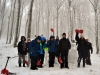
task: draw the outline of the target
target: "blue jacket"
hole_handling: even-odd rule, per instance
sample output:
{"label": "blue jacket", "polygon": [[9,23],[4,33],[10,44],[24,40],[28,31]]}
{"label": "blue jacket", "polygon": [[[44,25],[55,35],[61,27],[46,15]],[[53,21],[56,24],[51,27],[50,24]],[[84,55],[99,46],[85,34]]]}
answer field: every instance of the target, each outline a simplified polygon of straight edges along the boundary
{"label": "blue jacket", "polygon": [[49,52],[56,52],[57,50],[57,45],[58,45],[57,41],[54,40],[54,41],[49,40],[47,44],[47,45],[49,48]]}
{"label": "blue jacket", "polygon": [[30,50],[29,48],[30,51],[29,52],[30,56],[38,56],[38,50],[40,50],[40,43],[37,42],[36,39],[32,41],[31,41],[29,46]]}
{"label": "blue jacket", "polygon": [[44,42],[43,44],[41,41],[40,46],[39,54],[45,54],[44,48],[46,48],[46,43]]}

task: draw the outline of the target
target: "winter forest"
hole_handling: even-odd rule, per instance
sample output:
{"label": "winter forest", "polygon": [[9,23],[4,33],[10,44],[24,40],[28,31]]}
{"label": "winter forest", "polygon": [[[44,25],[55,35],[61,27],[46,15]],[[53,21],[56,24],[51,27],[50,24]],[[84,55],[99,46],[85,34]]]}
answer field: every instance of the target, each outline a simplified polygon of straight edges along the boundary
{"label": "winter forest", "polygon": [[57,34],[60,38],[63,32],[66,32],[69,37],[71,41],[75,39],[75,29],[83,29],[84,31],[84,37],[89,39],[89,41],[93,43],[96,47],[97,48],[97,52],[95,53],[99,53],[99,48],[100,42],[99,44],[100,38],[100,30],[99,32],[100,25],[99,27],[100,21],[100,0],[0,0],[0,35],[0,39],[6,37],[6,43],[9,44],[12,42],[13,42],[15,48],[16,46],[20,36],[23,35],[24,35],[28,38],[29,38],[33,39],[35,35],[42,35],[42,34],[48,38],[49,38],[50,35],[52,35],[52,33],[50,30],[50,28],[54,28],[54,35],[57,36]]}
{"label": "winter forest", "polygon": [[[45,36],[48,41],[51,35],[58,36],[59,36],[60,40],[62,37],[62,33],[66,33],[67,39],[68,37],[70,41],[72,46],[71,50],[69,53],[69,64],[71,67],[71,68],[66,74],[66,69],[62,70],[58,69],[58,64],[56,60],[56,67],[53,69],[48,69],[47,60],[48,60],[48,52],[46,52],[45,56],[45,60],[44,64],[45,66],[46,64],[47,66],[43,69],[39,69],[40,72],[34,72],[34,75],[40,75],[38,74],[45,75],[54,75],[81,75],[79,74],[86,75],[100,75],[100,70],[99,72],[100,66],[99,61],[100,57],[100,0],[0,0],[0,71],[4,66],[6,61],[6,56],[10,55],[13,56],[17,55],[17,46],[21,36],[25,36],[27,38],[25,39],[29,38],[32,40],[34,39],[36,35],[41,35]],[[83,31],[83,37],[84,35],[85,39],[89,39],[89,42],[91,42],[93,47],[93,55],[91,55],[92,63],[93,61],[93,66],[87,66],[86,69],[76,69],[77,67],[77,58],[77,50],[75,42],[76,42],[75,39],[76,32],[74,31],[77,29],[82,29]],[[33,71],[31,71],[27,68],[20,69],[20,71],[18,67],[15,67],[18,63],[16,59],[14,58],[15,59],[11,59],[10,64],[13,64],[9,66],[11,71],[18,73],[20,75],[33,75]],[[49,29],[53,28],[54,29],[54,33]],[[11,44],[11,48],[6,46],[10,46]],[[21,72],[25,72],[27,74],[25,74]],[[2,61],[1,59],[5,59],[5,60]],[[29,70],[28,71],[28,72],[25,71]],[[11,52],[13,51],[14,53]]]}

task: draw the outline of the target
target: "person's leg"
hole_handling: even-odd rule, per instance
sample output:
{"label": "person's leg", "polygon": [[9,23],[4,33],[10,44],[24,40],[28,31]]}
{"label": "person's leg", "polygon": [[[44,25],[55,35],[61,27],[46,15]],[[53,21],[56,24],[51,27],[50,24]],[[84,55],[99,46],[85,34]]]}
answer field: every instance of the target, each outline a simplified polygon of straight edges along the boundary
{"label": "person's leg", "polygon": [[90,54],[90,50],[88,53],[88,59],[89,65],[93,65],[91,63]]}
{"label": "person's leg", "polygon": [[54,67],[55,57],[55,52],[53,52],[52,55],[52,67]]}
{"label": "person's leg", "polygon": [[52,54],[53,53],[49,52],[49,67],[52,67]]}
{"label": "person's leg", "polygon": [[43,67],[44,58],[44,54],[42,54],[41,57],[41,67]]}
{"label": "person's leg", "polygon": [[23,63],[23,67],[25,67],[25,55],[22,55]]}
{"label": "person's leg", "polygon": [[82,54],[79,50],[78,52],[78,56],[79,54],[78,61],[78,66],[76,67],[80,67],[80,65],[82,57]]}
{"label": "person's leg", "polygon": [[65,59],[64,61],[65,57],[64,56],[64,52],[61,53],[61,58],[63,62],[63,63],[60,64],[60,67],[61,69],[64,68]]}
{"label": "person's leg", "polygon": [[68,63],[68,51],[66,51],[65,58],[65,68],[69,68]]}
{"label": "person's leg", "polygon": [[22,55],[21,54],[17,55],[20,57],[18,59],[19,67],[21,67],[21,59]]}
{"label": "person's leg", "polygon": [[28,52],[28,64],[29,62],[28,68],[31,62],[30,55]]}

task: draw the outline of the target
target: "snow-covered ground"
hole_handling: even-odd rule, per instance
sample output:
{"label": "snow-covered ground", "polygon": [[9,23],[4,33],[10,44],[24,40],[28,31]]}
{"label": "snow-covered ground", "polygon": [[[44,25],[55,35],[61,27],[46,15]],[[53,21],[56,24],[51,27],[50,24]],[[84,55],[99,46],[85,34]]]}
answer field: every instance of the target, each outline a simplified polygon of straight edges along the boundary
{"label": "snow-covered ground", "polygon": [[[79,68],[77,68],[77,52],[75,44],[70,51],[69,54],[69,68],[71,69],[60,69],[59,64],[56,60],[55,65],[55,67],[53,68],[49,68],[48,66],[48,62],[46,59],[44,65],[45,65],[44,68],[38,68],[38,70],[30,70],[30,67],[25,67],[25,68],[23,67],[19,68],[18,65],[18,57],[14,58],[10,58],[9,63],[8,61],[7,69],[11,72],[17,73],[17,75],[100,75],[100,54],[98,55],[94,53],[96,53],[94,49],[94,52],[91,57],[92,61],[92,66],[85,65],[87,66],[84,68],[83,69],[82,64],[81,62],[81,67]],[[5,45],[4,43],[0,43],[0,71],[4,68],[7,60],[7,56],[14,57],[12,56],[17,56],[17,48],[13,48],[12,45]]]}

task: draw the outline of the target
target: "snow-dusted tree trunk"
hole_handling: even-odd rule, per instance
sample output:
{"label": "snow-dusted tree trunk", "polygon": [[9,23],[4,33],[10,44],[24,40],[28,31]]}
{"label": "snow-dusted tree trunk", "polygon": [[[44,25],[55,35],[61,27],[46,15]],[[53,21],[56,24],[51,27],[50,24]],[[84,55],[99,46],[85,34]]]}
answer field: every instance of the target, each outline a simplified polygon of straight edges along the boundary
{"label": "snow-dusted tree trunk", "polygon": [[19,28],[19,23],[20,25],[19,21],[20,23],[19,19],[20,21],[20,16],[21,6],[21,2],[22,1],[18,0],[18,8],[17,21],[15,33],[14,46],[15,48],[17,45],[18,39],[19,35],[18,37],[19,33],[18,35]]}
{"label": "snow-dusted tree trunk", "polygon": [[28,27],[27,38],[31,38],[31,31],[32,19],[32,11],[34,0],[31,0],[31,2],[29,12],[29,20]]}
{"label": "snow-dusted tree trunk", "polygon": [[14,19],[15,14],[15,10],[16,0],[14,0],[13,6],[12,19],[11,26],[10,37],[9,42],[10,44],[12,39],[13,35],[12,37],[13,31],[14,21],[15,17]]}
{"label": "snow-dusted tree trunk", "polygon": [[97,51],[96,52],[98,55],[99,51],[99,39],[98,36],[99,38],[98,34],[99,36],[98,31],[99,33],[98,28],[99,27],[98,20],[98,16],[100,13],[100,9],[97,8],[100,8],[99,6],[100,0],[92,0],[94,1],[89,0],[91,3],[93,7],[95,15],[95,34],[96,38],[95,36],[96,41],[96,45]]}
{"label": "snow-dusted tree trunk", "polygon": [[4,20],[5,14],[6,2],[6,0],[3,0],[1,7],[1,17],[0,15],[1,19],[1,23],[0,27],[1,25],[0,32],[0,38],[1,38],[3,27]]}

